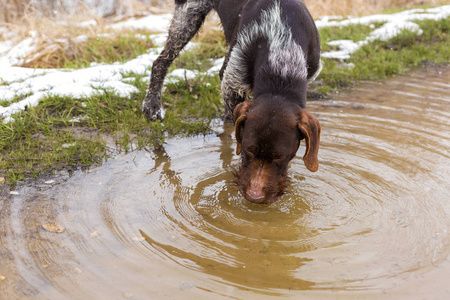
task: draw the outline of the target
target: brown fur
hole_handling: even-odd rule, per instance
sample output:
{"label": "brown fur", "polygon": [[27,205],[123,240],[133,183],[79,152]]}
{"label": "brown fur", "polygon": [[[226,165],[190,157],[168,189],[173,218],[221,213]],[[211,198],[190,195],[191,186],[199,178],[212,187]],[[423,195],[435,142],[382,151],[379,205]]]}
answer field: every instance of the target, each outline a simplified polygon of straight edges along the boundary
{"label": "brown fur", "polygon": [[235,122],[235,132],[237,143],[237,154],[241,154],[242,158],[241,168],[235,177],[241,192],[247,200],[256,203],[270,203],[276,201],[278,197],[285,193],[288,164],[296,154],[301,140],[305,140],[305,152],[303,159],[306,167],[313,172],[318,171],[318,154],[320,139],[321,127],[317,119],[308,112],[297,105],[277,96],[276,98],[256,98],[252,102],[246,101],[238,105],[234,112]]}

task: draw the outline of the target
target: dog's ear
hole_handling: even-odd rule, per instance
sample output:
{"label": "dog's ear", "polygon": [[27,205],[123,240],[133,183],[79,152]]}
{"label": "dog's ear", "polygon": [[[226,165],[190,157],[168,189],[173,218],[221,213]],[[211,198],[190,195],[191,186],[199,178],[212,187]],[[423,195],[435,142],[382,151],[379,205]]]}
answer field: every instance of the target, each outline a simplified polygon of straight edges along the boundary
{"label": "dog's ear", "polygon": [[251,102],[247,101],[244,101],[236,106],[233,112],[233,115],[235,123],[235,135],[237,143],[236,153],[238,156],[241,152],[242,134],[242,132],[243,128],[245,124],[245,122],[247,118],[247,113],[251,106]]}
{"label": "dog's ear", "polygon": [[305,139],[306,145],[306,149],[303,158],[306,168],[312,172],[316,172],[319,166],[318,157],[319,146],[320,140],[321,126],[319,122],[312,114],[305,110],[301,109],[299,113],[299,117],[298,128],[303,139]]}

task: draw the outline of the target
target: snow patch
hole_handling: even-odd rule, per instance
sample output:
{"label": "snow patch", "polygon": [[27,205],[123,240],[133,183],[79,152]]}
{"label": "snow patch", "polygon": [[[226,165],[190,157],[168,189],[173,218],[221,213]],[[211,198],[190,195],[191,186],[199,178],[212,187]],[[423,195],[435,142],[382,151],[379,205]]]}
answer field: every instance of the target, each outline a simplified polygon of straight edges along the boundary
{"label": "snow patch", "polygon": [[364,41],[355,42],[348,40],[341,40],[329,42],[328,45],[339,46],[340,50],[336,51],[323,52],[321,57],[342,60],[349,59],[352,54],[362,46],[376,40],[381,40],[386,41],[398,35],[404,30],[408,30],[421,36],[423,32],[417,24],[411,21],[428,19],[435,20],[439,20],[450,16],[450,5],[440,7],[428,9],[414,9],[401,12],[395,14],[383,15],[375,15],[358,18],[351,18],[344,20],[336,20],[336,17],[324,17],[315,22],[317,27],[328,27],[332,26],[341,27],[355,24],[370,25],[376,22],[387,22],[379,28],[374,30]]}

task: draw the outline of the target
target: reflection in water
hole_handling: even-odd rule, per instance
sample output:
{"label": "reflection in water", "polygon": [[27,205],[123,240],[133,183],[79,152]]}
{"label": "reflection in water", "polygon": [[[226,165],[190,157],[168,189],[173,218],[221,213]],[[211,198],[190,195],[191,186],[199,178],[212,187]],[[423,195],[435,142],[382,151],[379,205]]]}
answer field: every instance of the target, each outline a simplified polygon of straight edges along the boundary
{"label": "reflection in water", "polygon": [[[317,173],[308,172],[301,162],[301,155],[290,163],[290,192],[272,205],[255,205],[242,198],[233,182],[233,173],[238,166],[232,127],[228,125],[217,126],[217,133],[201,137],[173,140],[149,153],[137,151],[114,158],[94,170],[56,178],[54,183],[38,182],[32,186],[20,188],[19,195],[3,195],[0,204],[0,299],[79,299],[141,299],[218,298],[253,299],[284,297],[296,299],[371,297],[383,292],[396,298],[448,298],[450,293],[443,288],[449,275],[450,223],[450,112],[447,107],[450,99],[450,68],[420,72],[385,82],[363,84],[353,91],[327,100],[308,103],[308,108],[317,116],[323,127],[319,157],[321,166]],[[56,224],[64,227],[64,233],[55,233],[42,229],[44,224]]]}

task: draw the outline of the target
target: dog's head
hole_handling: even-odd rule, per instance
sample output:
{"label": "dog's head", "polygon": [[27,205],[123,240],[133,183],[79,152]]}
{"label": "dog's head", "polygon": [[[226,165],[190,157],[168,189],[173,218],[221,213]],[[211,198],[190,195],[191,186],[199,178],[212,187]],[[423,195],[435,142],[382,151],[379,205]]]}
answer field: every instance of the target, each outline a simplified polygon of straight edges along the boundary
{"label": "dog's head", "polygon": [[269,203],[274,202],[285,192],[288,163],[294,158],[299,147],[301,140],[305,140],[306,148],[303,158],[306,168],[313,172],[318,171],[318,155],[321,127],[318,121],[313,115],[294,104],[287,102],[278,102],[271,99],[259,99],[253,102],[246,101],[238,105],[234,110],[235,132],[237,143],[237,154],[241,154],[242,163],[236,178],[237,183],[241,192],[246,199],[254,203]]}

